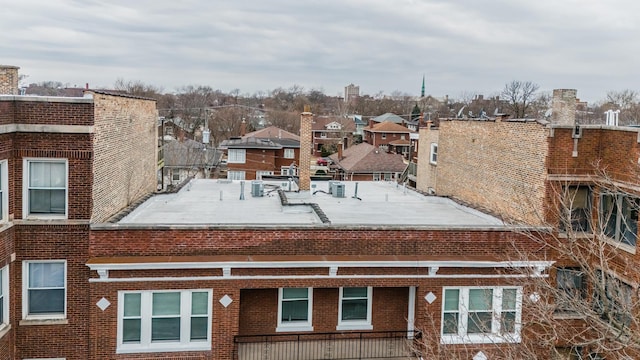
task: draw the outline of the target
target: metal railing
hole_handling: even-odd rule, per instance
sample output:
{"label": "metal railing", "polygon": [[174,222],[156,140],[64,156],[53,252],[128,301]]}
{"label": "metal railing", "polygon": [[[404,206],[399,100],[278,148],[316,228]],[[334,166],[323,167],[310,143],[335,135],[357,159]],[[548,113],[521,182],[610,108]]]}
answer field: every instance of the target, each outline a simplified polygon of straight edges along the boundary
{"label": "metal railing", "polygon": [[406,331],[319,333],[262,335],[242,335],[234,337],[234,359],[239,360],[331,360],[408,359],[412,358],[414,344],[412,339]]}

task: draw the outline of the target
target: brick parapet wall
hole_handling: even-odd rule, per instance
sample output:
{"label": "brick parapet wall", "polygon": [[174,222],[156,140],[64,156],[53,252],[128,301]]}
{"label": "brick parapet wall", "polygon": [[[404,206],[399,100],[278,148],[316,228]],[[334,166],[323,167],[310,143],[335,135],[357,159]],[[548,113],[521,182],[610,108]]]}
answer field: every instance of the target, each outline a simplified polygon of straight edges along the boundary
{"label": "brick parapet wall", "polygon": [[[477,121],[441,120],[438,131],[438,157],[436,169],[436,194],[458,199],[475,207],[489,209],[505,218],[535,225],[544,223],[545,182],[547,174],[548,130],[544,125],[531,121]],[[419,156],[419,167],[429,167],[429,156]],[[429,146],[421,146],[425,152]]]}
{"label": "brick parapet wall", "polygon": [[142,197],[155,191],[157,186],[157,113],[155,101],[94,93],[95,119],[93,173],[93,210],[91,219],[95,222],[104,221],[117,212]]}

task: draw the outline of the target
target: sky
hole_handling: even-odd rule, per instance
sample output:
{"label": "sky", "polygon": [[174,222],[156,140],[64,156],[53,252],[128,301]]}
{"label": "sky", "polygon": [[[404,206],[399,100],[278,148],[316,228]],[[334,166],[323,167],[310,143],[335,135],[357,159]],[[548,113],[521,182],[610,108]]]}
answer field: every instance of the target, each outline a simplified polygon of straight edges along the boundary
{"label": "sky", "polygon": [[634,0],[173,0],[55,0],[0,0],[0,64],[20,66],[20,74],[28,76],[21,85],[54,80],[70,86],[112,87],[116,80],[139,81],[162,88],[164,92],[175,92],[188,85],[204,85],[227,92],[238,89],[242,95],[299,85],[306,90],[321,90],[328,95],[343,95],[345,85],[358,84],[362,95],[399,92],[419,96],[424,74],[427,94],[457,98],[471,94],[496,95],[509,81],[533,81],[545,92],[559,87],[577,89],[579,98],[592,102],[604,99],[609,90],[640,89],[640,1]]}

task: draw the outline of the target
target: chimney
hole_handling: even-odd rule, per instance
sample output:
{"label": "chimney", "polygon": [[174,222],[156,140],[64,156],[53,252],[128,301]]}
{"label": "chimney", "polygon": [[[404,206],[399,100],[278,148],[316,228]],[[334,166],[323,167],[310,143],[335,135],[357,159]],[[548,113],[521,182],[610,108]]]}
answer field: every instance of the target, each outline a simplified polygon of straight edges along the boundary
{"label": "chimney", "polygon": [[0,95],[20,95],[19,86],[19,80],[18,71],[19,67],[13,66],[4,65],[0,65]]}
{"label": "chimney", "polygon": [[305,104],[304,110],[301,114],[300,125],[300,151],[299,182],[298,186],[300,191],[310,191],[310,177],[311,155],[312,125],[313,115],[310,111],[310,106]]}
{"label": "chimney", "polygon": [[559,125],[573,126],[576,125],[575,113],[576,109],[576,100],[577,90],[573,89],[553,89],[552,112],[551,120],[552,124]]}
{"label": "chimney", "polygon": [[343,146],[344,146],[342,142],[339,142],[337,146],[338,154],[338,161],[341,161],[343,158]]}
{"label": "chimney", "polygon": [[246,123],[244,119],[243,119],[241,123],[240,130],[240,136],[242,137],[246,135]]}
{"label": "chimney", "polygon": [[373,129],[375,123],[373,119],[369,119],[368,124],[369,128]]}

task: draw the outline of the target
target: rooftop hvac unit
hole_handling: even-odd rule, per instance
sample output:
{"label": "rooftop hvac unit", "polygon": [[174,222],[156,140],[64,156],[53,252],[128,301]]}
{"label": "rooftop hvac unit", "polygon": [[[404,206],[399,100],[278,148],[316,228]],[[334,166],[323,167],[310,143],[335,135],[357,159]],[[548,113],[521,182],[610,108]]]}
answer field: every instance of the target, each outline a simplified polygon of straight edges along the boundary
{"label": "rooftop hvac unit", "polygon": [[345,184],[338,182],[337,182],[333,184],[331,194],[332,192],[333,197],[341,198],[345,197]]}
{"label": "rooftop hvac unit", "polygon": [[255,180],[251,182],[251,192],[253,197],[262,197],[264,194],[264,186],[263,181],[257,180]]}
{"label": "rooftop hvac unit", "polygon": [[334,180],[329,180],[328,183],[328,193],[331,194],[332,194],[335,183],[336,184],[341,182]]}

